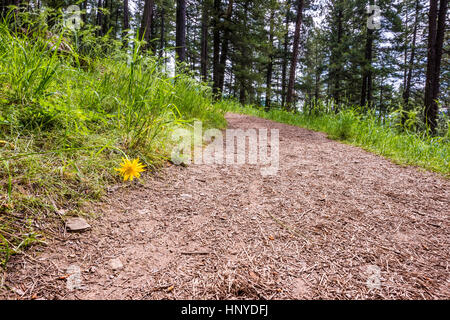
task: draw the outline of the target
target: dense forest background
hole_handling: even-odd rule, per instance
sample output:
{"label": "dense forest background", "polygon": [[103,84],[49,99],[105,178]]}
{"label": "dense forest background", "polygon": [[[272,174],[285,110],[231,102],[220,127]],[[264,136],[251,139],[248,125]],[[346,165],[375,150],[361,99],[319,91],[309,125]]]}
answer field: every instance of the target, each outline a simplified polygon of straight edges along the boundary
{"label": "dense forest background", "polygon": [[[162,59],[170,69],[175,54],[197,78],[211,84],[215,94],[238,99],[243,104],[255,104],[266,108],[311,109],[321,100],[337,112],[341,105],[361,106],[375,110],[380,115],[399,108],[405,112],[415,111],[424,117],[424,121],[434,130],[439,112],[446,112],[450,103],[450,65],[449,61],[450,37],[448,30],[447,0],[425,2],[418,0],[388,1],[336,0],[106,0],[69,1],[47,0],[35,0],[28,2],[17,0],[1,0],[4,16],[8,5],[20,6],[20,10],[42,15],[44,8],[66,10],[69,5],[77,4],[81,10],[81,28],[78,32],[82,42],[84,30],[95,30],[96,35],[104,37],[105,49],[115,40],[132,47],[132,38],[138,35],[147,42],[145,49]],[[432,64],[437,71],[428,74],[430,86],[427,85],[427,63]],[[368,5],[378,5],[380,18],[376,20],[376,11],[367,9]],[[48,10],[47,21],[52,27],[51,14]],[[375,28],[368,27],[368,20],[374,22]]]}

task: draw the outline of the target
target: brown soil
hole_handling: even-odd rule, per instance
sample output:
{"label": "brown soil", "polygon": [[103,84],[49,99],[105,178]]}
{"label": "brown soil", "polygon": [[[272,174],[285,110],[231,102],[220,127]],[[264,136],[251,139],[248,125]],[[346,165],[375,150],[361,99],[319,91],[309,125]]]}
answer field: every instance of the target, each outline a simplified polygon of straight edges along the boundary
{"label": "brown soil", "polygon": [[[450,182],[436,174],[409,167],[398,166],[385,159],[357,148],[327,139],[324,134],[248,116],[229,114],[229,128],[276,128],[280,130],[280,170],[276,176],[263,178],[257,166],[194,165],[187,167],[169,166],[157,174],[147,178],[145,184],[123,187],[111,193],[96,211],[102,214],[100,218],[89,220],[92,230],[79,234],[64,233],[50,241],[43,251],[12,257],[4,282],[11,289],[0,291],[0,298],[85,299],[386,299],[450,299],[449,246]],[[81,269],[82,289],[68,290],[66,285],[68,269],[73,264]],[[367,286],[374,269],[379,268],[381,288]],[[112,271],[109,261],[118,257],[123,264],[123,269]]]}

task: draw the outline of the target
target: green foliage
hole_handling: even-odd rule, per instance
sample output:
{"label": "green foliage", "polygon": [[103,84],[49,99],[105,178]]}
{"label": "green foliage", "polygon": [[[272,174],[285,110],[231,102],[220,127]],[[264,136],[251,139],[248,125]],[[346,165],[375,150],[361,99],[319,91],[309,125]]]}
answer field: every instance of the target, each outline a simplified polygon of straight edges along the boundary
{"label": "green foliage", "polygon": [[345,110],[341,110],[336,117],[336,121],[333,122],[329,132],[331,138],[342,140],[346,140],[350,138],[354,135],[354,125],[359,122],[359,116],[356,111],[349,109]]}
{"label": "green foliage", "polygon": [[159,166],[169,156],[169,138],[175,128],[188,125],[196,119],[203,121],[204,126],[225,127],[224,113],[214,106],[210,89],[196,81],[189,74],[182,74],[172,77],[165,73],[160,61],[155,57],[140,50],[141,42],[137,39],[132,39],[133,49],[131,53],[115,44],[104,47],[104,41],[91,33],[95,30],[85,29],[80,35],[61,28],[57,36],[53,33],[49,34],[39,23],[33,25],[27,20],[29,32],[22,32],[22,26],[0,22],[0,190],[0,263],[5,264],[11,254],[17,253],[27,246],[37,241],[43,241],[48,224],[60,224],[64,216],[82,213],[85,203],[99,199],[107,186],[120,181],[114,170],[123,156],[138,157],[151,169]]}

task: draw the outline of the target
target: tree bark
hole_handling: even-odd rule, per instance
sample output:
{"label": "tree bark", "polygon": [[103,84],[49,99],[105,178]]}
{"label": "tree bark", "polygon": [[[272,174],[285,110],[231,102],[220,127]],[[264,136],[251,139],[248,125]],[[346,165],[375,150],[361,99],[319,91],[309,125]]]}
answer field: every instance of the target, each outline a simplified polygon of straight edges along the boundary
{"label": "tree bark", "polygon": [[314,49],[315,55],[315,76],[314,93],[314,97],[316,105],[319,100],[320,83],[321,73],[322,72],[320,66],[319,58],[319,54],[318,50],[319,50],[317,42],[315,42],[315,51]]}
{"label": "tree bark", "polygon": [[283,57],[282,68],[282,74],[281,95],[282,101],[281,103],[283,108],[287,107],[286,106],[286,88],[287,78],[286,80],[287,73],[288,57],[289,35],[289,24],[290,4],[290,0],[288,0],[287,3],[287,8],[286,12],[285,25],[286,31],[284,39]]}
{"label": "tree bark", "polygon": [[179,62],[184,62],[186,58],[186,0],[177,0],[176,26],[176,51]]}
{"label": "tree bark", "polygon": [[408,25],[409,19],[408,12],[408,6],[406,3],[405,10],[406,8],[405,19],[405,33],[404,38],[405,36],[404,43],[404,47],[405,45],[404,52],[404,66],[405,64],[403,75],[403,89],[405,92],[407,79],[407,75],[408,67],[407,69],[408,53],[408,46],[409,42],[408,35]]}
{"label": "tree bark", "polygon": [[[250,100],[251,102],[251,98],[250,87],[249,82],[250,82],[247,76],[241,73],[239,77],[239,84],[240,88],[239,93],[239,100],[242,105],[248,104],[248,100],[247,95],[249,92]],[[249,18],[248,12],[249,2],[245,1],[243,7],[243,16],[244,16],[242,28],[243,28],[244,33],[248,31],[248,16]],[[248,49],[247,45],[243,45],[241,49],[243,58],[248,56]],[[244,69],[242,63],[243,65],[243,61],[242,60],[238,62],[241,64],[240,69]]]}
{"label": "tree bark", "polygon": [[214,0],[214,6],[213,29],[213,94],[217,97],[219,94],[219,76],[220,52],[220,30],[221,0]]}
{"label": "tree bark", "polygon": [[[88,23],[87,22],[86,12],[87,6],[87,0],[86,0],[81,3],[80,4],[80,9],[84,11],[85,12],[81,14],[81,17],[84,24]],[[40,1],[37,1],[36,8],[39,9],[40,9],[41,3],[40,5]]]}
{"label": "tree bark", "polygon": [[365,62],[363,76],[363,81],[361,93],[361,106],[365,106],[367,101],[368,105],[368,108],[370,108],[372,103],[372,63],[373,41],[373,30],[368,28],[367,33],[365,52]]}
{"label": "tree bark", "polygon": [[161,22],[160,39],[160,46],[159,57],[162,58],[164,53],[165,45],[165,9],[162,5],[161,10],[161,19],[160,24]]}
{"label": "tree bark", "polygon": [[293,50],[293,55],[291,61],[291,67],[290,71],[288,89],[286,101],[287,105],[289,109],[293,109],[292,103],[293,103],[294,88],[295,82],[295,77],[297,65],[297,61],[299,52],[300,32],[302,21],[302,16],[304,0],[298,0],[297,11],[296,25],[294,37]]}
{"label": "tree bark", "polygon": [[245,82],[244,84],[242,80],[240,84],[239,96],[239,100],[241,105],[245,105],[246,103],[246,97]]}
{"label": "tree bark", "polygon": [[104,35],[103,34],[103,12],[101,11],[102,5],[102,0],[98,0],[97,5],[97,6],[96,25],[100,27],[97,31],[97,35],[100,36]]}
{"label": "tree bark", "polygon": [[108,0],[109,10],[109,14],[107,16],[107,23],[105,25],[105,33],[108,33],[112,26],[112,21],[113,15],[112,17],[113,11],[113,2],[112,0]]}
{"label": "tree bark", "polygon": [[129,7],[128,0],[124,0],[123,3],[123,35],[124,39],[123,42],[125,47],[129,46],[128,45],[128,42],[126,38],[127,34],[127,30],[128,31],[130,27],[129,22]]}
{"label": "tree bark", "polygon": [[414,25],[413,30],[413,37],[412,41],[411,52],[408,66],[407,67],[407,75],[403,94],[403,98],[405,106],[407,109],[409,103],[411,84],[412,76],[412,72],[414,64],[416,48],[417,32],[418,25],[419,7],[419,0],[416,0],[415,15]]}
{"label": "tree bark", "polygon": [[[102,26],[101,24],[102,31],[102,35],[106,35],[109,29],[110,21],[110,13],[108,14],[102,14]],[[109,10],[111,9],[107,7],[109,7],[112,1],[110,0],[103,0],[103,5],[102,3],[103,8],[108,8]]]}
{"label": "tree bark", "polygon": [[120,6],[119,4],[116,8],[115,12],[115,16],[114,33],[117,34],[118,34],[119,26],[119,19],[121,8],[120,10]]}
{"label": "tree bark", "polygon": [[431,133],[435,134],[437,125],[438,105],[436,100],[437,100],[439,93],[440,70],[444,37],[445,33],[445,23],[448,1],[449,0],[441,0],[440,2],[439,11],[437,0],[430,0],[429,19],[428,51],[427,58],[427,67],[425,91],[424,102],[425,106],[424,115],[424,120]]}
{"label": "tree bark", "polygon": [[[218,72],[218,92],[221,94],[223,90],[225,74],[226,62],[228,58],[228,51],[231,31],[228,25],[224,27],[224,32],[220,57]],[[224,17],[224,21],[230,22],[231,16],[232,16],[234,0],[229,0],[228,7]]]}
{"label": "tree bark", "polygon": [[[339,60],[335,52],[333,57],[332,55],[333,64],[337,65],[332,68],[331,75],[333,80],[332,91],[331,89],[334,102],[334,109],[335,113],[339,112],[340,101],[341,69],[341,61],[336,61]],[[343,30],[343,11],[341,6],[342,4],[339,0],[338,4],[337,25],[337,41],[336,43],[339,48],[342,42]],[[342,53],[338,52],[337,54],[339,55]]]}
{"label": "tree bark", "polygon": [[[156,31],[155,24],[154,22],[156,18],[155,17],[157,13],[157,6],[154,4],[151,14],[150,34],[150,40],[155,39],[156,37]],[[155,41],[150,41],[148,45],[148,46],[153,53],[157,52],[156,51],[156,48],[157,46]]]}
{"label": "tree bark", "polygon": [[270,17],[269,42],[269,59],[267,68],[266,87],[266,98],[265,107],[266,111],[269,111],[271,107],[272,82],[273,66],[273,53],[274,47],[273,49],[274,33],[274,11],[272,8],[271,12]]}
{"label": "tree bark", "polygon": [[[365,108],[366,101],[370,110],[372,103],[372,63],[373,47],[374,29],[367,28],[366,34],[365,57],[363,69],[363,74],[361,96],[361,100],[360,105]],[[373,5],[373,1],[370,1],[370,4]]]}
{"label": "tree bark", "polygon": [[139,38],[144,40],[146,43],[143,49],[145,50],[149,48],[151,37],[151,29],[153,12],[154,4],[154,0],[145,0],[144,9],[141,23],[140,30]]}
{"label": "tree bark", "polygon": [[201,35],[201,77],[204,82],[208,81],[207,73],[208,63],[208,13],[209,13],[207,0],[203,0],[202,9]]}

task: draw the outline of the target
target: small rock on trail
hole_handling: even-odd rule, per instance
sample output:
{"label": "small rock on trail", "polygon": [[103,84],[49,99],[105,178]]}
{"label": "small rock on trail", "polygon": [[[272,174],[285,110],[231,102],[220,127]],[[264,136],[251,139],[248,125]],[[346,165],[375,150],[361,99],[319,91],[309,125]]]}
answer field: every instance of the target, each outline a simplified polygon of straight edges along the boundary
{"label": "small rock on trail", "polygon": [[87,223],[85,219],[78,217],[74,217],[76,218],[69,218],[66,222],[66,227],[67,231],[72,232],[82,232],[87,230],[91,228],[91,226]]}
{"label": "small rock on trail", "polygon": [[115,271],[123,269],[123,264],[119,258],[113,258],[115,259],[111,259],[109,264],[110,264],[111,269]]}

